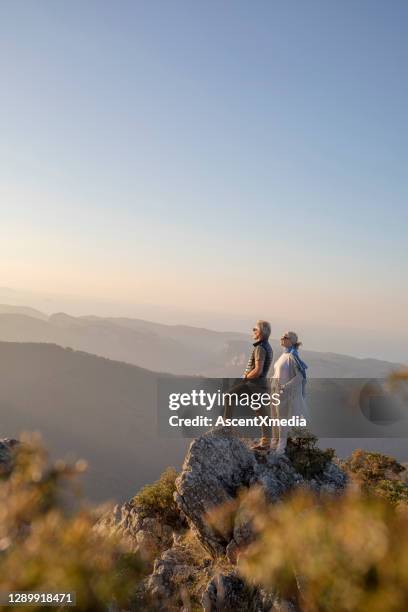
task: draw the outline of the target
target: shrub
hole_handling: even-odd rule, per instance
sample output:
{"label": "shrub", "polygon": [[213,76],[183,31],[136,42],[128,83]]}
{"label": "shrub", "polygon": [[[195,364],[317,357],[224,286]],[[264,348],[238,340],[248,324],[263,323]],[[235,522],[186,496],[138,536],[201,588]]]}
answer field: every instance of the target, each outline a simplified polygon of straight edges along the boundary
{"label": "shrub", "polygon": [[365,451],[361,449],[356,449],[349,458],[343,461],[342,465],[344,469],[365,483],[375,483],[381,480],[394,478],[404,471],[404,467],[392,457],[376,452]]}
{"label": "shrub", "polygon": [[394,504],[408,503],[408,486],[404,478],[405,468],[392,457],[376,452],[372,452],[356,449],[348,459],[341,462],[342,466],[361,487],[364,492],[376,494]]}
{"label": "shrub", "polygon": [[309,432],[306,433],[300,429],[298,433],[294,427],[294,434],[288,440],[287,449],[286,453],[297,472],[307,479],[322,475],[327,465],[333,458],[335,454],[334,449],[330,449],[323,450],[317,447],[317,437]]}
{"label": "shrub", "polygon": [[404,504],[408,504],[408,487],[406,483],[402,481],[396,480],[380,480],[374,488],[373,486],[373,493],[385,499],[389,502],[395,505]]}
{"label": "shrub", "polygon": [[132,500],[135,507],[142,518],[151,517],[160,517],[164,523],[171,525],[176,525],[179,520],[179,514],[177,506],[174,500],[174,492],[176,491],[175,482],[178,474],[174,467],[168,467],[162,474],[158,480],[151,484],[145,485],[136,495]]}

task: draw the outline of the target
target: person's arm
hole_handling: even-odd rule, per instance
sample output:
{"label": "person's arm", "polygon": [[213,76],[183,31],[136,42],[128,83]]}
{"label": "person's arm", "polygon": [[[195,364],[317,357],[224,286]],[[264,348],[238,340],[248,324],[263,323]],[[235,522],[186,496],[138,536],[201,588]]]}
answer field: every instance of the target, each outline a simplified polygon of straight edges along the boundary
{"label": "person's arm", "polygon": [[284,390],[288,390],[298,384],[303,379],[302,375],[299,370],[298,372],[296,372],[295,376],[291,378],[288,382],[280,387]]}
{"label": "person's arm", "polygon": [[250,371],[246,374],[245,379],[254,379],[259,378],[262,372],[265,360],[266,352],[264,348],[258,345],[255,352],[255,367]]}
{"label": "person's arm", "polygon": [[281,390],[284,392],[289,390],[297,385],[302,384],[303,377],[301,373],[295,363],[292,356],[291,358],[290,356],[291,363],[291,367],[293,375],[287,383],[281,386]]}

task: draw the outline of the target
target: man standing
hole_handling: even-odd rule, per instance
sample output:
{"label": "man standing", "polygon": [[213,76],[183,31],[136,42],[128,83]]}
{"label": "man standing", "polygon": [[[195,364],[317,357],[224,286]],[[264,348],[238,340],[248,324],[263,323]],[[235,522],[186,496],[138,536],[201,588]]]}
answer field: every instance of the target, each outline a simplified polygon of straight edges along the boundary
{"label": "man standing", "polygon": [[[231,389],[230,393],[236,393],[238,396],[244,394],[252,395],[254,393],[269,393],[269,386],[267,377],[273,358],[273,352],[269,340],[271,329],[270,323],[259,319],[252,331],[254,340],[252,352],[243,376],[243,380]],[[269,428],[261,426],[262,436],[259,444],[253,446],[253,450],[268,450],[270,446],[270,437]],[[224,419],[232,417],[232,406],[231,402],[225,402]],[[264,405],[257,413],[270,416]]]}

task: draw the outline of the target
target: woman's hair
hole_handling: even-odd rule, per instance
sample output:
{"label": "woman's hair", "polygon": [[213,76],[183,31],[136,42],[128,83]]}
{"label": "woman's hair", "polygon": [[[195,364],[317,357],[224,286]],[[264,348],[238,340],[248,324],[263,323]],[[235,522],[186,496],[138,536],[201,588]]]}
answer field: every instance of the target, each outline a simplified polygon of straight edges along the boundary
{"label": "woman's hair", "polygon": [[285,336],[289,338],[291,340],[292,344],[293,347],[297,350],[302,344],[302,343],[298,341],[298,336],[296,332],[292,331],[289,331],[285,333]]}
{"label": "woman's hair", "polygon": [[261,332],[263,340],[264,339],[268,339],[271,333],[271,326],[269,322],[267,321],[262,320],[258,320],[256,324]]}

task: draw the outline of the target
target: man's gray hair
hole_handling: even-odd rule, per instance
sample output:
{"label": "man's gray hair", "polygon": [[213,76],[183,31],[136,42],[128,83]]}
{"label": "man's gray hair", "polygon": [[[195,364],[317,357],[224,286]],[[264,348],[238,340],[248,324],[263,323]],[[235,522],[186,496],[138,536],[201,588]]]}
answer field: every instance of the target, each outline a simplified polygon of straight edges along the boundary
{"label": "man's gray hair", "polygon": [[258,320],[256,324],[261,332],[263,340],[264,339],[268,339],[271,333],[271,326],[269,322],[267,321],[262,320]]}

